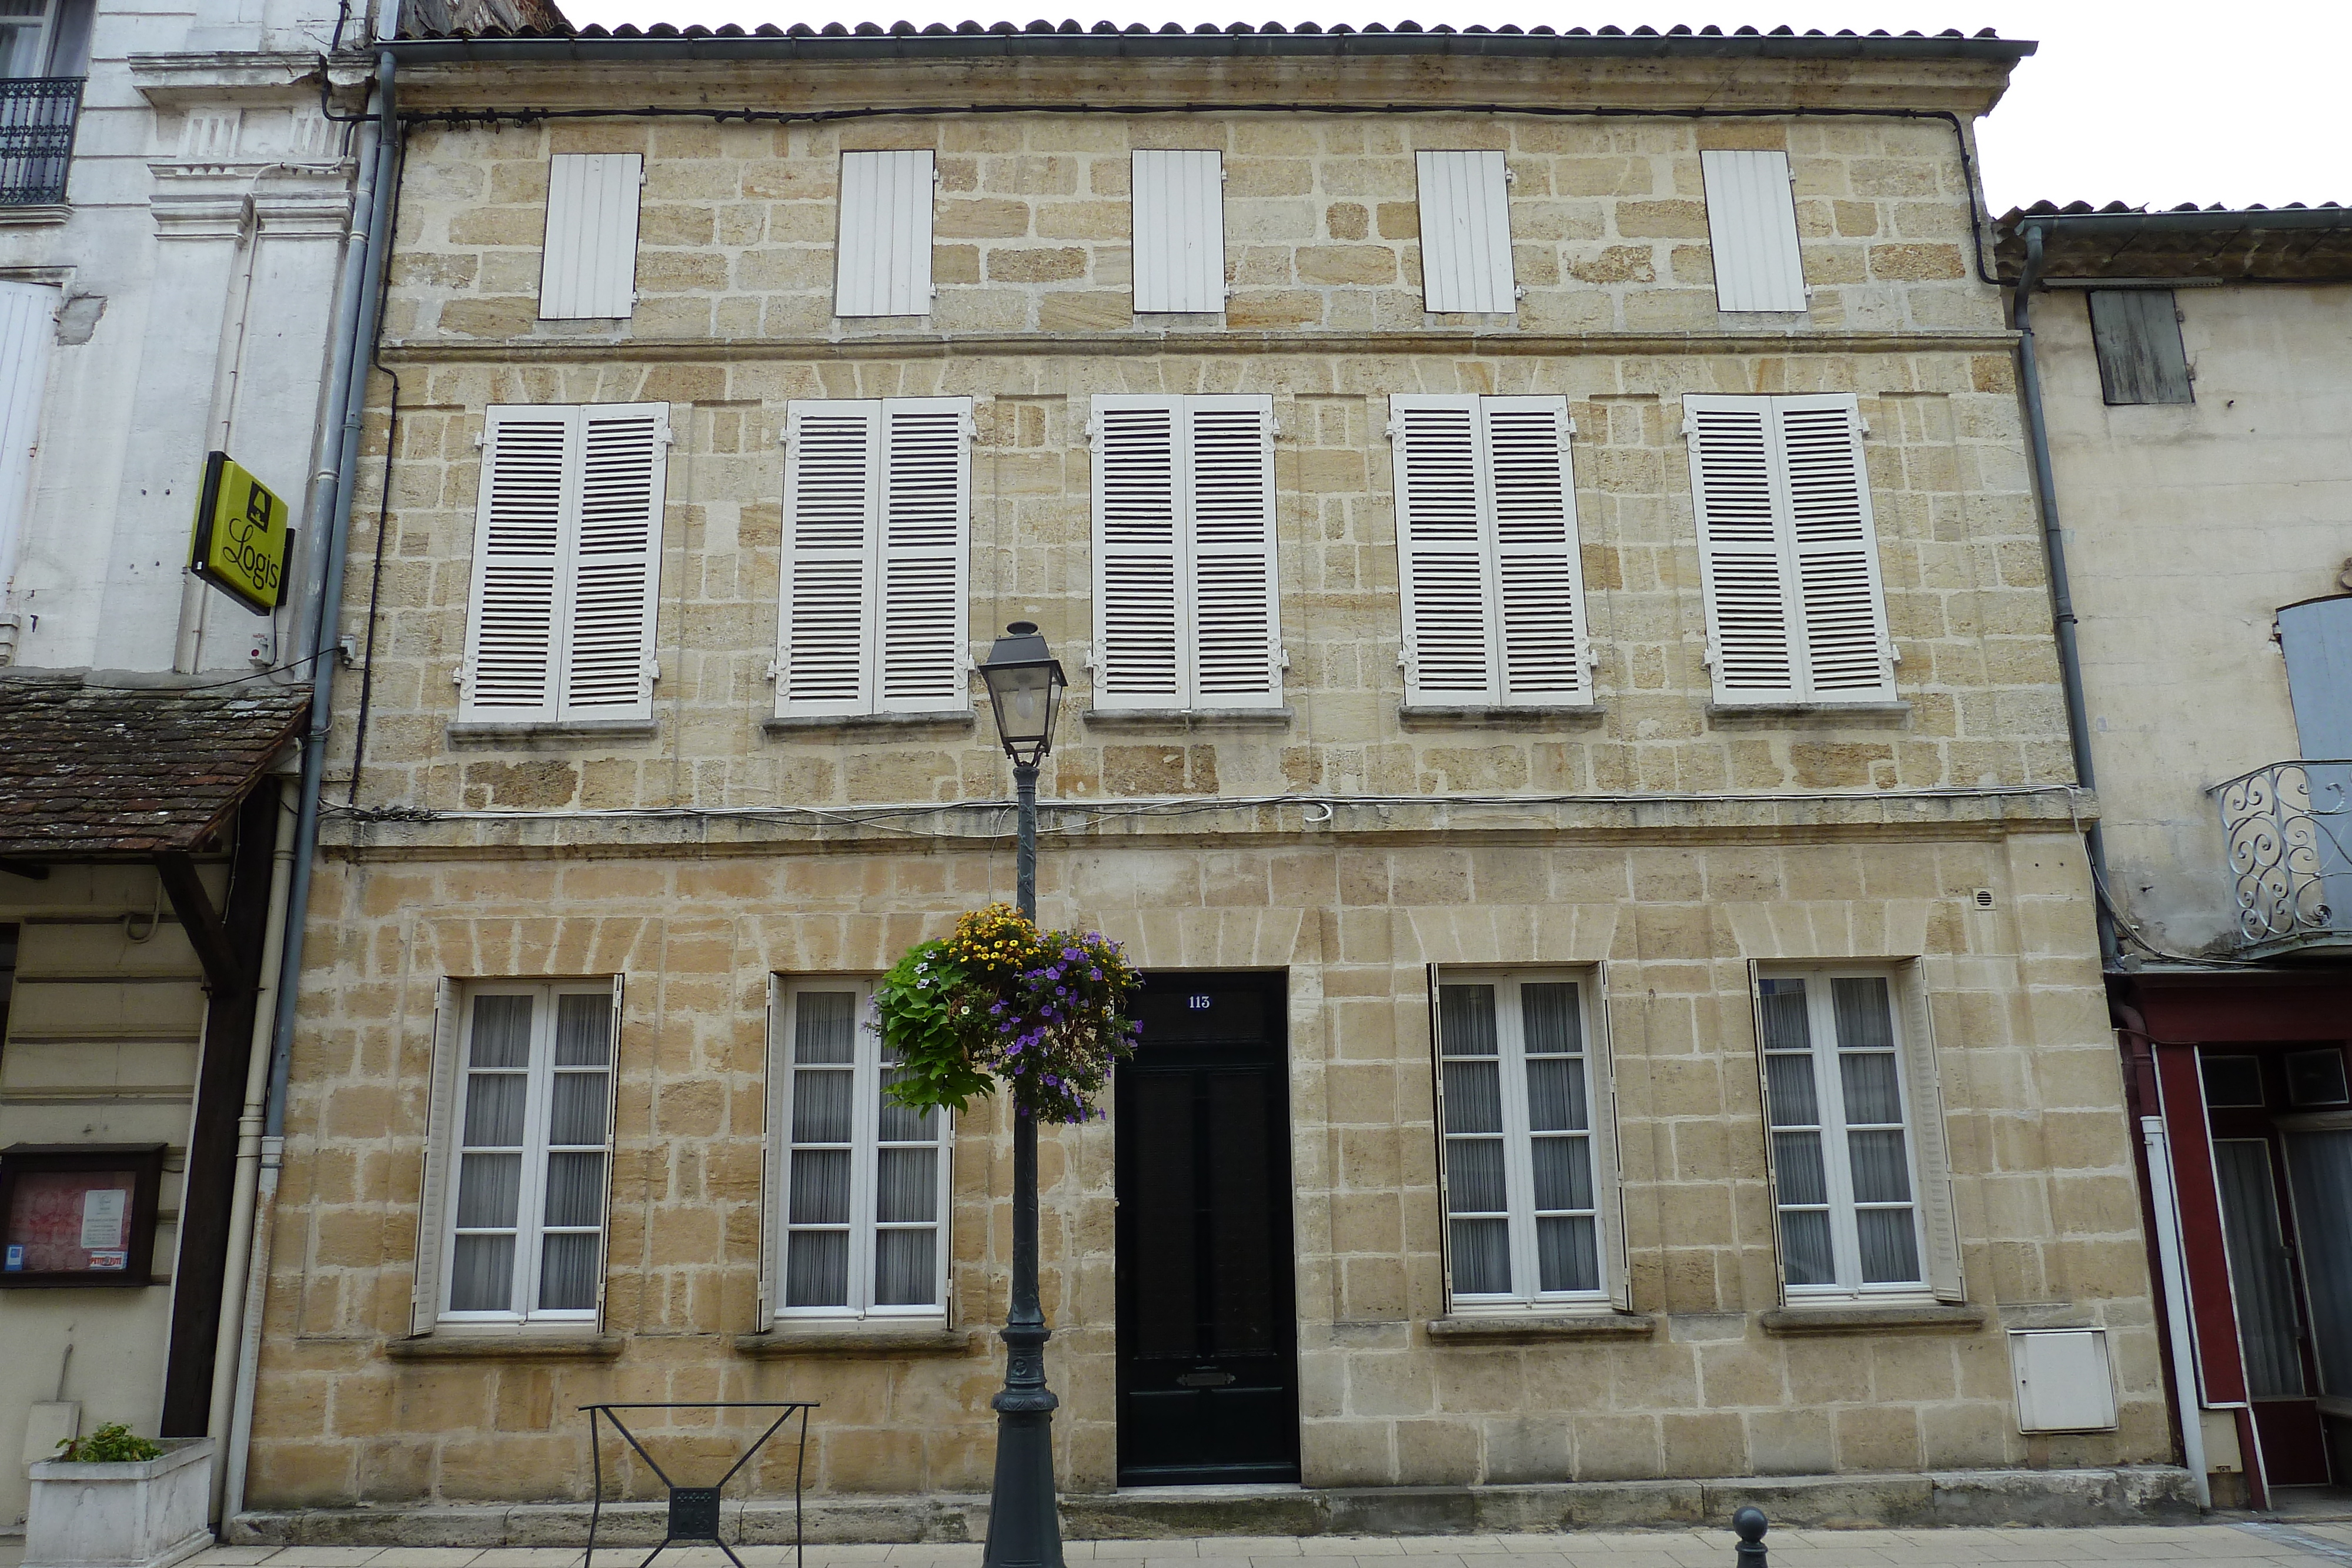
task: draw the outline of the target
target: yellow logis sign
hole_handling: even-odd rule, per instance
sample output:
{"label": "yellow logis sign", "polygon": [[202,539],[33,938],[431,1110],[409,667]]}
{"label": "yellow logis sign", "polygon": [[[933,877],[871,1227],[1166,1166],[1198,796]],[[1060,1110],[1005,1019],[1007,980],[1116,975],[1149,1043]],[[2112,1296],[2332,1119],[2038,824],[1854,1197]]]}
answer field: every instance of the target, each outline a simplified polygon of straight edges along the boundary
{"label": "yellow logis sign", "polygon": [[284,601],[291,541],[287,504],[223,452],[208,454],[193,533],[190,570],[257,614],[268,615]]}

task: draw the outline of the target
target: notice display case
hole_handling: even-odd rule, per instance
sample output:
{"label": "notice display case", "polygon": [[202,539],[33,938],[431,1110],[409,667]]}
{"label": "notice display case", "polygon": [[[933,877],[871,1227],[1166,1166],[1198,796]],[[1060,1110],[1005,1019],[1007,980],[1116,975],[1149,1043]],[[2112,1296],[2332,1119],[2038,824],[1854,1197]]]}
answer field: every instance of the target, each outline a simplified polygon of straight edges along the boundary
{"label": "notice display case", "polygon": [[150,1284],[163,1145],[22,1145],[0,1149],[0,1287],[142,1287]]}

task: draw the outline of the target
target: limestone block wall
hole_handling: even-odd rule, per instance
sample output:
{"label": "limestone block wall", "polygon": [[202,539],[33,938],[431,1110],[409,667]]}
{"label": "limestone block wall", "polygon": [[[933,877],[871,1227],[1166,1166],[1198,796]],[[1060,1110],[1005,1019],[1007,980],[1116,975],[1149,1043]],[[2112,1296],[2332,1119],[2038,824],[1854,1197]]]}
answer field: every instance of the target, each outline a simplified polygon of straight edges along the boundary
{"label": "limestone block wall", "polygon": [[[1445,838],[1383,830],[1367,808],[1320,831],[1238,837],[1213,820],[1181,833],[1055,835],[1041,868],[1042,915],[1112,933],[1149,968],[1272,968],[1287,974],[1305,1480],[1318,1486],[2161,1462],[2168,1443],[2126,1125],[2075,838],[2060,804],[2009,818],[1948,800],[1801,828],[1790,817],[1647,841],[1596,821],[1576,834],[1502,823]],[[272,1265],[250,1493],[252,1507],[582,1498],[588,1476],[583,1401],[819,1397],[809,1478],[824,1492],[981,1491],[988,1480],[998,1348],[982,1332],[945,1355],[751,1357],[734,1346],[756,1316],[767,974],[867,973],[1013,882],[1002,840],[717,841],[674,821],[585,841],[450,822],[338,829],[319,880]],[[390,1357],[385,1346],[408,1333],[434,989],[443,977],[587,975],[627,974],[605,1324],[616,1358]],[[1424,965],[1536,963],[1589,966],[1607,979],[1634,1308],[1657,1319],[1648,1341],[1475,1348],[1432,1343],[1422,1324],[1444,1312]],[[1971,1301],[1990,1310],[1979,1331],[1783,1339],[1763,1324],[1779,1300],[1748,978],[1753,958],[1925,957]],[[1113,1485],[1113,1120],[1044,1139],[1044,1280],[1064,1485],[1091,1490]],[[2056,1322],[2109,1328],[2124,1416],[2117,1433],[2028,1439],[2016,1433],[2003,1327]],[[952,1321],[979,1332],[999,1317],[1009,1228],[1009,1138],[994,1107],[976,1107],[956,1128]],[[772,1494],[791,1475],[772,1460],[754,1484]]]}

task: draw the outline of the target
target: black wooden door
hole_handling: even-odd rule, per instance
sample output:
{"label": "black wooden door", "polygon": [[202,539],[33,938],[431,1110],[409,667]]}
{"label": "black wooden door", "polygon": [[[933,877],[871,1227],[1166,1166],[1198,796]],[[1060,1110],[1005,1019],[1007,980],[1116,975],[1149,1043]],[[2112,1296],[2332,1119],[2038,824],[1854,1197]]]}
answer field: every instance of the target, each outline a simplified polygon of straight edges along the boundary
{"label": "black wooden door", "polygon": [[1121,1484],[1297,1480],[1298,1473],[1297,1369],[1283,978],[1280,975],[1152,975],[1141,1006],[1142,1044],[1117,1075],[1118,1471]]}

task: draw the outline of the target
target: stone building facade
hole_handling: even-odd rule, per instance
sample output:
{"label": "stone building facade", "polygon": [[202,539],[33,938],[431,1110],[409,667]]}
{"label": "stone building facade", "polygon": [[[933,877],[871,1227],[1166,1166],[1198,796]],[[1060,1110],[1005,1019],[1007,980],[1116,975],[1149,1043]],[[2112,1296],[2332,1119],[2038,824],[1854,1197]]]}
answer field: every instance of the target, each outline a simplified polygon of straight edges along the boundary
{"label": "stone building facade", "polygon": [[[1841,1476],[1836,1502],[1786,1481],[1792,1516],[2006,1518],[2056,1493],[2081,1511],[2173,1505],[2173,1457],[2012,370],[1997,288],[1981,278],[1968,131],[2027,47],[1996,39],[1325,34],[417,37],[396,46],[410,119],[383,351],[399,394],[374,411],[389,447],[385,536],[358,526],[344,629],[373,633],[365,697],[347,676],[313,903],[246,1529],[264,1536],[400,1528],[520,1540],[586,1497],[590,1400],[819,1399],[808,1458],[827,1530],[884,1537],[970,1529],[993,1450],[1011,1159],[1003,1112],[850,1137],[849,1298],[801,1106],[856,1029],[836,1011],[911,942],[1013,891],[1003,757],[968,670],[1012,621],[1035,622],[1073,674],[1046,773],[1040,914],[1124,941],[1152,978],[1146,1050],[1102,1121],[1043,1142],[1045,1301],[1062,1480],[1094,1528],[1135,1528],[1114,1488],[1161,1480],[1290,1480],[1261,1523],[1307,1529],[1332,1489],[1439,1487],[1481,1519],[1695,1518],[1720,1478]],[[1690,436],[1706,419],[1832,420],[1875,522],[1848,623],[1868,672],[1838,689],[1742,687],[1727,561],[1736,475],[1701,541]],[[1489,671],[1483,695],[1444,689],[1440,610],[1408,648],[1397,501],[1424,406],[1487,441],[1481,517],[1510,514],[1507,414],[1549,419],[1570,586],[1534,624],[1579,641],[1549,685]],[[1204,610],[1209,588],[1180,589],[1175,674],[1157,688],[1149,615],[1121,621],[1108,566],[1136,408],[1205,452],[1238,410],[1260,455],[1271,546],[1255,546],[1277,630]],[[960,531],[946,685],[891,663],[917,632],[856,616],[823,622],[822,420],[849,421],[857,452],[911,452],[919,417],[940,415]],[[587,536],[591,495],[650,529],[628,570],[650,605],[603,697],[525,653],[521,676],[499,606],[524,616],[523,643],[571,612],[499,598],[514,517]],[[928,295],[903,317],[837,317],[836,250],[883,176],[856,154],[929,154]],[[1437,152],[1507,196],[1507,287],[1477,313],[1430,311]],[[1725,311],[1715,254],[1736,172],[1786,168],[1799,308]],[[1216,155],[1223,308],[1136,313],[1182,247],[1154,224],[1155,154]],[[626,314],[566,317],[551,302],[608,277],[579,260],[583,182],[635,203]],[[548,1130],[490,1134],[487,1074],[609,1111],[567,1154]],[[2034,1354],[2088,1355],[2096,1409],[2021,1406],[2017,1376]],[[1850,1113],[1829,1133],[1764,1057],[1820,1046]],[[1193,467],[1181,575],[1220,583],[1209,501],[1236,470]],[[891,1156],[945,1148],[942,1200],[876,1198]],[[1224,1228],[1222,1253],[1160,1197],[1213,1166],[1199,1210]],[[1569,1112],[1483,1065],[1570,1074]],[[1908,1163],[1870,1219],[1865,1143]],[[1201,1322],[1150,1316],[1160,1285],[1199,1287]],[[934,1258],[939,1286],[884,1282],[883,1258]],[[491,1158],[541,1184],[500,1205]],[[755,1472],[755,1491],[789,1492],[789,1455]],[[575,1207],[557,1170],[610,1188]],[[714,1449],[706,1427],[667,1434],[678,1451]]]}

